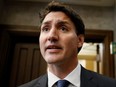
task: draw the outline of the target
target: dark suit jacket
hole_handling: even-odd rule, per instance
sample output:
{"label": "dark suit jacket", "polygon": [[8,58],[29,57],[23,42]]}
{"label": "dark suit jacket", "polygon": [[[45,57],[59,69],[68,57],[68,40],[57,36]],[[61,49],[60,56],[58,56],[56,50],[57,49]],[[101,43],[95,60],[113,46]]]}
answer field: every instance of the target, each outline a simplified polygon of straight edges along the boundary
{"label": "dark suit jacket", "polygon": [[[86,69],[82,67],[81,70],[81,84],[80,82],[81,86],[79,87],[116,87],[116,80],[106,77],[91,71],[87,70]],[[47,86],[48,82],[48,78],[47,74],[46,74],[42,76],[34,80],[33,80],[30,82],[20,86],[18,87],[49,87]]]}

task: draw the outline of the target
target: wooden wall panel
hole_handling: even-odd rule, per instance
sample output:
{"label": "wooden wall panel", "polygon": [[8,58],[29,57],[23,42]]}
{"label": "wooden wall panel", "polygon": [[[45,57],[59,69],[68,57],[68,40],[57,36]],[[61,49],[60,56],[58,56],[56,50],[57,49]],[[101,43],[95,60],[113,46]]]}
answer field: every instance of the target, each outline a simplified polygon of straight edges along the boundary
{"label": "wooden wall panel", "polygon": [[30,81],[31,80],[36,78],[40,75],[44,74],[46,71],[46,67],[47,67],[46,63],[42,57],[41,56],[39,49],[39,45],[38,44],[22,43],[18,43],[20,44],[16,44],[14,52],[14,54],[12,68],[10,78],[10,87],[15,87],[19,85],[23,84]]}

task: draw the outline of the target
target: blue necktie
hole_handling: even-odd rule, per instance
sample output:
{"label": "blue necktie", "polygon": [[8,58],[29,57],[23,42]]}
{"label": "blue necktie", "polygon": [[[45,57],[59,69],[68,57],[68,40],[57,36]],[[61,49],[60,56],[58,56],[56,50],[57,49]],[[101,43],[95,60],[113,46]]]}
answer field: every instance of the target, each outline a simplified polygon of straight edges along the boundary
{"label": "blue necktie", "polygon": [[59,80],[57,83],[57,87],[68,87],[69,83],[67,80]]}

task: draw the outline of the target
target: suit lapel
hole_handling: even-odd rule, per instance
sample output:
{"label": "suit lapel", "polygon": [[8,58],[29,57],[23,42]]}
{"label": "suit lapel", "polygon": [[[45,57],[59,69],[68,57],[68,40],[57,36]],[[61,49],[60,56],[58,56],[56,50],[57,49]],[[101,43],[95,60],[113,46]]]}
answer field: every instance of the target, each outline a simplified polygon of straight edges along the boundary
{"label": "suit lapel", "polygon": [[[97,83],[95,79],[94,78],[94,77],[90,71],[88,70],[87,70],[81,66],[81,82],[80,87],[97,87]],[[48,77],[46,73],[44,76],[40,77],[40,80],[39,78],[38,83],[35,87],[48,87]]]}
{"label": "suit lapel", "polygon": [[86,68],[81,67],[81,86],[79,87],[97,87],[97,83],[94,79],[94,77],[93,77],[91,72],[90,71],[85,69]]}
{"label": "suit lapel", "polygon": [[35,86],[38,87],[48,87],[48,77],[46,73],[44,76],[40,77],[40,78],[37,85]]}

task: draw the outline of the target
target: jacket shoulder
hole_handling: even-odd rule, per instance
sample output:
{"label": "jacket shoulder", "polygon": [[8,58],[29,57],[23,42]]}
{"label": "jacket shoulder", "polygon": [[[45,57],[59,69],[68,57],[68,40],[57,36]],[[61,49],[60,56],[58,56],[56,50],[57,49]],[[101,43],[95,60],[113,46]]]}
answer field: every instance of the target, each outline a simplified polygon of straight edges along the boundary
{"label": "jacket shoulder", "polygon": [[[86,80],[90,81],[88,83],[92,82],[91,83],[91,84],[95,84],[99,87],[116,87],[116,79],[111,78],[97,73],[86,69],[82,67],[82,74],[81,72],[83,78],[84,77],[88,79]],[[81,80],[85,82],[85,80],[83,79]]]}
{"label": "jacket shoulder", "polygon": [[[47,74],[43,75],[29,82],[19,86],[19,87],[41,87],[39,86],[40,85],[40,83],[43,83],[43,81],[45,82],[45,81],[47,81]],[[44,84],[45,84],[45,83]]]}

